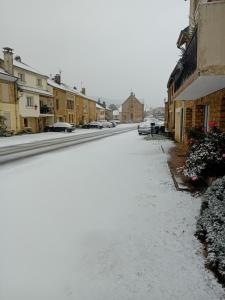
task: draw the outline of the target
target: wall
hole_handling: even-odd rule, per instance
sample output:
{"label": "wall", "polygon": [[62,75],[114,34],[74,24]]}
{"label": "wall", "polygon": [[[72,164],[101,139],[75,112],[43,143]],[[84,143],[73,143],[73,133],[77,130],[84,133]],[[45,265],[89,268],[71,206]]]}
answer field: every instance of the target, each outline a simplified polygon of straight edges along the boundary
{"label": "wall", "polygon": [[16,99],[15,91],[15,87],[14,83],[3,80],[0,80],[0,114],[6,117],[8,119],[5,121],[8,130],[13,130],[16,132],[20,130],[20,124],[18,116],[18,105]]}
{"label": "wall", "polygon": [[214,74],[225,75],[225,34],[223,29],[225,28],[225,1],[221,2],[216,2],[205,4],[200,5],[199,9],[198,28],[198,68],[201,73],[208,74]]}
{"label": "wall", "polygon": [[[22,82],[20,81],[17,82],[23,85],[39,89],[47,91],[48,87],[47,86],[47,79],[45,76],[36,74],[20,68],[15,66],[14,67],[14,72],[13,70],[14,76],[18,77],[19,72],[20,73],[24,74],[25,78],[24,76],[25,81]],[[37,85],[37,80],[38,78],[42,80],[42,85],[41,87]]]}

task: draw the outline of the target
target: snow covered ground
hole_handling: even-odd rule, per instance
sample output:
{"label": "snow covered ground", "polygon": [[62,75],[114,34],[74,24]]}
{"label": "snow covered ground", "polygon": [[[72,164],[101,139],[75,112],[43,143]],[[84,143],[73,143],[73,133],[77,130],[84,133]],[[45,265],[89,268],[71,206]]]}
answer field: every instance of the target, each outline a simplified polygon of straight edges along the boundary
{"label": "snow covered ground", "polygon": [[16,136],[8,137],[0,137],[0,147],[15,145],[39,141],[52,139],[64,137],[68,136],[69,137],[75,135],[77,135],[89,133],[102,131],[107,130],[111,130],[124,129],[137,126],[137,124],[121,124],[114,128],[103,128],[102,130],[96,129],[77,129],[73,132],[72,133],[62,132],[48,132],[33,134],[25,134]]}
{"label": "snow covered ground", "polygon": [[0,300],[63,300],[67,299],[84,300],[213,300],[224,299],[224,291],[211,274],[205,270],[200,244],[193,236],[195,228],[196,218],[199,212],[200,200],[175,190],[166,162],[167,156],[161,151],[161,145],[168,147],[168,141],[147,141],[133,132],[115,136],[70,148],[1,167],[0,172]]}

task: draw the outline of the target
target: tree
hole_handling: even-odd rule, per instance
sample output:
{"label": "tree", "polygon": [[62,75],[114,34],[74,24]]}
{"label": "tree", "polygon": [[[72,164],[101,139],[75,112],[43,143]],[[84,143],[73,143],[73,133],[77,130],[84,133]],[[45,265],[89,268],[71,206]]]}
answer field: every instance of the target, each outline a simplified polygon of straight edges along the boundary
{"label": "tree", "polygon": [[113,111],[118,110],[117,106],[114,104],[110,104],[109,107],[109,109]]}

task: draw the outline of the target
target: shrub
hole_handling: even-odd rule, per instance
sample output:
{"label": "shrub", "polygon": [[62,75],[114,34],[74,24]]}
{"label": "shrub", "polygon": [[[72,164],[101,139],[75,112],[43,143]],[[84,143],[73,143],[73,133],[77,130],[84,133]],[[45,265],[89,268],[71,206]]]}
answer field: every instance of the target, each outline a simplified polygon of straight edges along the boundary
{"label": "shrub", "polygon": [[189,177],[195,180],[201,177],[216,177],[220,176],[225,175],[225,133],[221,133],[217,129],[209,133],[201,133],[198,139],[193,140],[191,144],[188,152],[184,169],[184,174]]}
{"label": "shrub", "polygon": [[196,231],[196,235],[201,241],[205,243],[207,251],[207,258],[206,265],[212,270],[216,273],[220,280],[222,280],[225,284],[225,177],[218,179],[208,188],[205,194],[203,199],[201,213],[197,223]]}

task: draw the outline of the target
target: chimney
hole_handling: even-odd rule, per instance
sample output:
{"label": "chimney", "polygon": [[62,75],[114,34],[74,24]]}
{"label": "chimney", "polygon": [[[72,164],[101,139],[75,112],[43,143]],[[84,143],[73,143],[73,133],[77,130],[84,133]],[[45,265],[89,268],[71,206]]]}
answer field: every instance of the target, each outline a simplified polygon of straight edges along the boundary
{"label": "chimney", "polygon": [[81,93],[85,95],[86,93],[86,89],[84,88],[82,88]]}
{"label": "chimney", "polygon": [[54,78],[54,81],[58,84],[60,85],[61,83],[61,75],[60,74],[56,74]]}
{"label": "chimney", "polygon": [[13,75],[13,49],[12,49],[8,47],[4,47],[3,49],[4,57],[4,67],[5,71],[9,73],[11,75]]}
{"label": "chimney", "polygon": [[19,62],[23,62],[22,61],[20,56],[15,56],[15,60]]}

